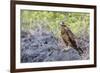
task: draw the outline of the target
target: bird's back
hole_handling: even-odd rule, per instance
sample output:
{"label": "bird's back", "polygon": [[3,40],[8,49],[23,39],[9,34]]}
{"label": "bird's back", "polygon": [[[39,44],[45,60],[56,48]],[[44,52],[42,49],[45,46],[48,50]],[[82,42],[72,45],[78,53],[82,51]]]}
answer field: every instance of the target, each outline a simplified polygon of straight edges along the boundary
{"label": "bird's back", "polygon": [[77,46],[76,39],[76,37],[68,27],[63,23],[61,26],[61,34],[62,38],[66,45],[67,46],[73,47],[75,49],[79,52],[79,54],[83,53],[82,49],[81,48]]}

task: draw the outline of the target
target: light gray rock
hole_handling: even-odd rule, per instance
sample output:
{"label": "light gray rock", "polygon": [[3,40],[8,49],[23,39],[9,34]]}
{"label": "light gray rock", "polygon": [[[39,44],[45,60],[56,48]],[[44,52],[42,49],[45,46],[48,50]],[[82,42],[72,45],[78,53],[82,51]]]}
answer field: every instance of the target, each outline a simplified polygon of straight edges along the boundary
{"label": "light gray rock", "polygon": [[[25,63],[30,62],[39,62],[54,61],[63,61],[76,60],[80,60],[81,58],[77,51],[72,48],[68,50],[67,51],[62,48],[59,48],[59,45],[57,45],[57,40],[53,35],[52,33],[43,33],[43,34],[39,36],[35,35],[33,35],[27,38],[28,37],[23,37],[21,37],[21,62]],[[25,34],[25,35],[26,36],[27,35],[29,34]],[[25,36],[24,35],[24,34],[21,35]]]}

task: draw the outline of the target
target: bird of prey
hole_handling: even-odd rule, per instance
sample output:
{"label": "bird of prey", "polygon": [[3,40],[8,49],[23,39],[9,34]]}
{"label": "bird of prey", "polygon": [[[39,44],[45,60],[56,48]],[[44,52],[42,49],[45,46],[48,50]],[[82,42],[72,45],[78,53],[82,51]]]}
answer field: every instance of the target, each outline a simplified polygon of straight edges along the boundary
{"label": "bird of prey", "polygon": [[78,52],[80,56],[83,52],[83,50],[79,47],[78,47],[75,40],[75,36],[70,29],[66,26],[64,22],[62,22],[60,23],[61,29],[61,36],[67,47],[68,46],[69,46],[73,48],[77,51],[78,51]]}

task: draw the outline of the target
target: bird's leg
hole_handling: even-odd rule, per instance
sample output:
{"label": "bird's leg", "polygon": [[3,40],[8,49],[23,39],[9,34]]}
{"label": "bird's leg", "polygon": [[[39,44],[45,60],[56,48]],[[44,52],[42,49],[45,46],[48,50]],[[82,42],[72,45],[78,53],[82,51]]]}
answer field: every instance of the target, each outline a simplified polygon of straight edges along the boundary
{"label": "bird's leg", "polygon": [[72,46],[70,42],[68,40],[68,49],[73,48],[70,46]]}
{"label": "bird's leg", "polygon": [[70,49],[70,46],[67,46],[68,49]]}

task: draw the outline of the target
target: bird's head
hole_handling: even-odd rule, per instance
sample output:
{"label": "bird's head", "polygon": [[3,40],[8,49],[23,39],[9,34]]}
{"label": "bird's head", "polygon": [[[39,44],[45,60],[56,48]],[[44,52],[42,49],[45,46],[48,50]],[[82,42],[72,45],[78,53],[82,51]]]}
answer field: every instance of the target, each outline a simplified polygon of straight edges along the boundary
{"label": "bird's head", "polygon": [[62,21],[58,24],[60,25],[61,33],[64,33],[65,32],[65,28],[66,26],[64,22],[65,21]]}
{"label": "bird's head", "polygon": [[69,29],[68,25],[69,26],[66,22],[66,25],[63,20],[61,23],[60,21],[60,25],[61,27],[60,28],[62,32],[65,32],[65,30],[69,30]]}
{"label": "bird's head", "polygon": [[60,26],[66,27],[64,26],[66,26],[63,20],[61,23],[60,21]]}

